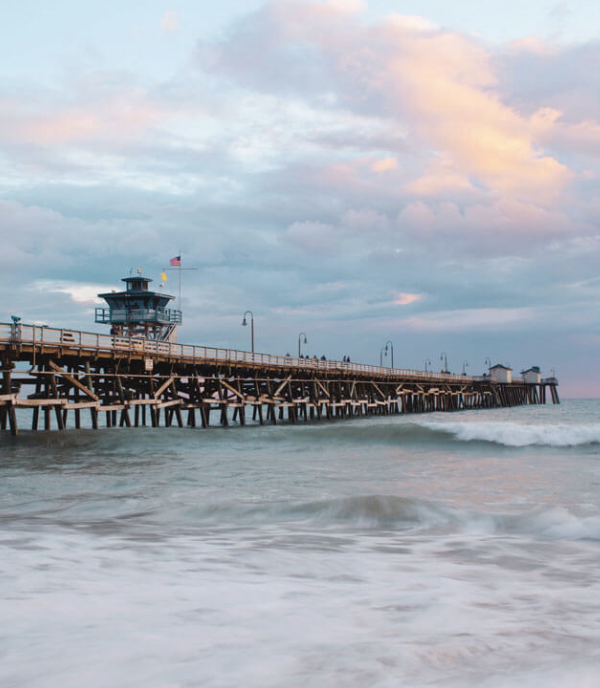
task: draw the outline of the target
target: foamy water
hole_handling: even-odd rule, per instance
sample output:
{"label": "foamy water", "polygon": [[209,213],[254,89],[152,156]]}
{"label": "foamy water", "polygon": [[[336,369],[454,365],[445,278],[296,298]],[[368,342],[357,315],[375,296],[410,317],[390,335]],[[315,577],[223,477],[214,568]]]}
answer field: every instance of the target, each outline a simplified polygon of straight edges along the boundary
{"label": "foamy water", "polygon": [[572,402],[561,406],[362,420],[301,426],[233,429],[119,429],[30,435],[0,438],[0,686],[72,687],[305,686],[359,687],[484,686],[489,688],[600,686],[600,403]]}

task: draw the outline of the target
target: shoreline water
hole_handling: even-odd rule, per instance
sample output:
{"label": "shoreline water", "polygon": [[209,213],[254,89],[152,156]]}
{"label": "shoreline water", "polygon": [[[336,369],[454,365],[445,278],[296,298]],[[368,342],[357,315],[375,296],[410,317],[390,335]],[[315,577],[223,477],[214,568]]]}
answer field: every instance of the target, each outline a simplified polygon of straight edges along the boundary
{"label": "shoreline water", "polygon": [[600,541],[600,401],[567,401],[564,405],[401,417],[384,417],[308,425],[197,430],[170,428],[31,433],[2,445],[0,468],[0,614],[5,623],[0,635],[0,682],[4,686],[125,686],[150,688],[168,686],[398,686],[564,687],[574,682],[600,687],[600,576],[597,565]]}

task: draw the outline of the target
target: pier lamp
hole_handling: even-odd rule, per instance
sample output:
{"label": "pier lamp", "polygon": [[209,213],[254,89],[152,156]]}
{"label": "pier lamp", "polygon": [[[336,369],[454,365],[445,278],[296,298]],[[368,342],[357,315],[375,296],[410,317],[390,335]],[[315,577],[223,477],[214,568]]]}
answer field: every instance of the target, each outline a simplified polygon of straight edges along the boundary
{"label": "pier lamp", "polygon": [[425,372],[429,372],[427,367],[431,365],[431,360],[427,358],[424,364],[424,370]]}
{"label": "pier lamp", "polygon": [[386,347],[382,347],[380,351],[380,367],[383,367],[383,357],[384,355],[387,356],[387,345]]}
{"label": "pier lamp", "polygon": [[298,358],[302,357],[301,356],[301,347],[302,343],[307,344],[307,337],[305,333],[301,332],[300,334],[299,332],[298,343]]}
{"label": "pier lamp", "polygon": [[248,310],[243,314],[243,320],[241,324],[243,326],[247,326],[247,322],[246,317],[249,313],[250,316],[251,330],[251,351],[254,355],[254,322],[253,315],[252,311]]}
{"label": "pier lamp", "polygon": [[469,365],[467,360],[465,360],[464,359],[463,364],[462,374],[464,375],[468,374],[466,372],[466,369],[468,366]]}
{"label": "pier lamp", "polygon": [[444,371],[442,372],[449,373],[447,359],[447,354],[444,352],[442,352],[442,353],[439,360],[444,361]]}
{"label": "pier lamp", "polygon": [[391,350],[391,367],[393,370],[394,366],[394,351],[392,342],[388,340],[386,343],[385,348],[386,356],[387,354],[388,348],[388,344]]}
{"label": "pier lamp", "polygon": [[14,315],[10,315],[13,323],[11,329],[11,337],[14,339],[20,338],[21,332],[20,321],[21,323],[21,317]]}

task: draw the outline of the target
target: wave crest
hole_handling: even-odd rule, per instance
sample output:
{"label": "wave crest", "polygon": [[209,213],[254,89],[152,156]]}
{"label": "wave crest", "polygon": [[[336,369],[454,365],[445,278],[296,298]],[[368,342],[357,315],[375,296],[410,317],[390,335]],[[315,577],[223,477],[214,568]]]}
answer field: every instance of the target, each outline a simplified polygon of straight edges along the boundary
{"label": "wave crest", "polygon": [[569,447],[600,443],[600,425],[569,425],[523,424],[511,422],[422,422],[421,426],[430,430],[449,434],[461,441],[481,441],[494,443],[506,446],[519,447],[536,445],[540,446]]}
{"label": "wave crest", "polygon": [[208,520],[221,525],[236,523],[252,526],[268,524],[275,525],[320,527],[324,529],[350,526],[364,530],[415,531],[430,530],[447,533],[460,533],[494,535],[527,535],[549,539],[568,540],[600,540],[600,517],[580,517],[561,507],[541,508],[517,514],[484,513],[456,507],[433,501],[390,495],[363,495],[341,498],[334,498],[311,502],[257,504],[223,503],[194,512],[195,522]]}

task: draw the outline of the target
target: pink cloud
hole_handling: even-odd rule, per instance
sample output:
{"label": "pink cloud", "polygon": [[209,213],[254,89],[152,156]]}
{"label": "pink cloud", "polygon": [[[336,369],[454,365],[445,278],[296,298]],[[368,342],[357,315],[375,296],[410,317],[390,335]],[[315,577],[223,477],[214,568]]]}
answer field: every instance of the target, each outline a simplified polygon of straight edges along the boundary
{"label": "pink cloud", "polygon": [[386,172],[392,170],[397,169],[398,165],[397,159],[394,157],[388,157],[376,161],[371,165],[371,169],[375,172]]}
{"label": "pink cloud", "polygon": [[44,110],[37,103],[14,99],[0,99],[0,137],[12,142],[18,141],[46,146],[56,146],[87,143],[92,143],[99,140],[128,140],[140,138],[148,129],[164,119],[166,115],[166,109],[150,101],[143,92],[134,90],[123,93],[107,95],[75,105],[55,105]]}
{"label": "pink cloud", "polygon": [[532,130],[537,140],[542,144],[570,152],[576,152],[583,155],[596,157],[600,156],[600,122],[590,119],[572,123],[564,120],[562,112],[554,108],[544,107],[535,112],[531,119]]}
{"label": "pink cloud", "polygon": [[468,176],[460,172],[453,164],[448,161],[440,161],[430,166],[426,174],[405,184],[404,191],[410,195],[424,197],[438,197],[446,193],[454,194],[474,191],[474,187]]}
{"label": "pink cloud", "polygon": [[416,302],[423,300],[423,294],[400,292],[395,295],[393,302],[394,304],[402,306],[409,305]]}
{"label": "pink cloud", "polygon": [[[357,15],[332,11],[332,6],[314,2],[275,2],[267,6],[261,17],[263,29],[256,35],[263,43],[267,40],[269,63],[276,62],[279,48],[285,57],[287,44],[311,46],[316,51],[329,76],[329,88],[345,108],[360,111],[368,104],[405,125],[411,139],[433,153],[432,168],[413,189],[417,195],[433,194],[437,188],[452,185],[467,186],[470,179],[494,193],[554,207],[574,177],[570,169],[541,146],[533,134],[531,121],[503,100],[492,50],[479,40],[438,28],[423,18],[393,15],[375,24],[365,24]],[[438,163],[441,158],[454,171],[440,178]],[[372,171],[388,171],[387,164],[374,161]]]}

